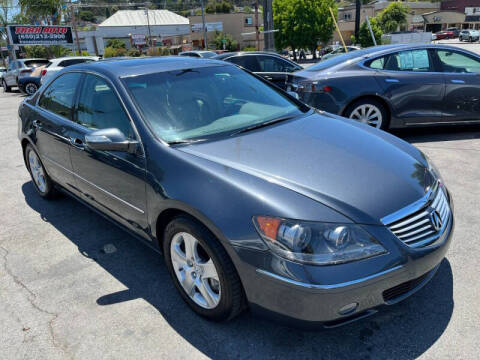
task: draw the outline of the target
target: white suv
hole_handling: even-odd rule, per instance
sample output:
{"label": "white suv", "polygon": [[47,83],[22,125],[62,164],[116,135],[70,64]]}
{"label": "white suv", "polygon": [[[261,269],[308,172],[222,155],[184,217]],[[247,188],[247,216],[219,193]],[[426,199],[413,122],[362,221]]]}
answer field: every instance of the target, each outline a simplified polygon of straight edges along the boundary
{"label": "white suv", "polygon": [[461,41],[470,41],[468,42],[478,41],[480,38],[480,32],[476,30],[463,30],[460,32],[459,39]]}
{"label": "white suv", "polygon": [[52,76],[57,73],[65,67],[86,62],[96,61],[100,58],[95,56],[89,57],[82,56],[84,57],[66,57],[60,58],[50,59],[50,63],[42,70],[41,84],[45,83],[46,80]]}

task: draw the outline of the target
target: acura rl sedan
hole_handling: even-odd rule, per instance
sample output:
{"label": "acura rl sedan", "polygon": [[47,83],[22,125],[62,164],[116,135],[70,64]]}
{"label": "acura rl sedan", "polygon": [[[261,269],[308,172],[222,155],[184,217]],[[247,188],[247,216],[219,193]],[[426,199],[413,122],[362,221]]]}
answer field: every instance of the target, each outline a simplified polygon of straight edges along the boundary
{"label": "acura rl sedan", "polygon": [[359,50],[324,61],[289,76],[287,83],[287,90],[296,92],[301,100],[316,108],[348,117],[381,129],[434,125],[480,123],[480,56],[458,48],[438,45],[388,45]]}
{"label": "acura rl sedan", "polygon": [[418,149],[389,134],[351,120],[312,109],[263,79],[222,61],[173,57],[107,61],[72,66],[61,71],[33,96],[24,100],[19,109],[19,137],[26,165],[39,196],[49,200],[62,191],[92,208],[162,253],[173,281],[181,296],[196,313],[213,320],[231,319],[247,307],[268,314],[277,314],[285,319],[330,326],[352,321],[374,313],[379,306],[394,304],[416,292],[434,276],[449,246],[454,222],[451,197],[437,169]]}

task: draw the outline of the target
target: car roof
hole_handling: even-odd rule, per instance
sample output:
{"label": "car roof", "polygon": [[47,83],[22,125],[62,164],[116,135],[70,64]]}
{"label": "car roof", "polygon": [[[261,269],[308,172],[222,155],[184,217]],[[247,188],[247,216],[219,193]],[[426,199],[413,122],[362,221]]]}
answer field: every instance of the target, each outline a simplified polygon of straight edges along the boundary
{"label": "car roof", "polygon": [[166,56],[164,57],[153,57],[122,59],[105,60],[94,62],[84,63],[68,67],[68,69],[75,70],[95,71],[113,77],[125,77],[129,76],[151,74],[153,73],[205,67],[214,66],[228,66],[227,63],[211,59],[176,56]]}
{"label": "car roof", "polygon": [[44,58],[27,58],[23,59],[18,59],[16,60],[22,62],[29,61],[33,61],[37,60],[48,61],[48,59]]}
{"label": "car roof", "polygon": [[274,52],[260,51],[249,51],[241,52],[243,51],[239,51],[237,52],[229,52],[223,53],[213,58],[218,59],[225,59],[234,56],[239,56],[260,55],[267,55],[279,57],[284,58],[278,54]]}

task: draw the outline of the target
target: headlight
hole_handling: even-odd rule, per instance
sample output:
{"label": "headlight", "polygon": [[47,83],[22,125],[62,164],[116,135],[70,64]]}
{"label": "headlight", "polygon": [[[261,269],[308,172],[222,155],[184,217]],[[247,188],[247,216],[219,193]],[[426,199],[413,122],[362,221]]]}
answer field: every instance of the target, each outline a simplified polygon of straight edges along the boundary
{"label": "headlight", "polygon": [[386,253],[386,249],[368,233],[359,226],[354,224],[339,224],[311,222],[260,216],[255,216],[253,220],[255,227],[262,238],[273,252],[285,258],[299,262],[320,265],[338,264],[367,258],[381,254]]}

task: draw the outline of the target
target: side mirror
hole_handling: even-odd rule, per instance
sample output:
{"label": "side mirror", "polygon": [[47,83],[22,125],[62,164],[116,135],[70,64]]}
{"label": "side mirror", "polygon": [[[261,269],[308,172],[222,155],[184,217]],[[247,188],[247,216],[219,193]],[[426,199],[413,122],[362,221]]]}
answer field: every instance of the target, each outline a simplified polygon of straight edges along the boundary
{"label": "side mirror", "polygon": [[293,91],[287,91],[288,94],[298,100],[299,100],[299,97],[298,93],[297,93]]}
{"label": "side mirror", "polygon": [[132,153],[136,153],[138,146],[138,141],[131,140],[127,139],[123,133],[119,129],[115,128],[108,128],[95,131],[85,136],[85,142],[87,147],[94,150],[105,151],[118,151]]}

